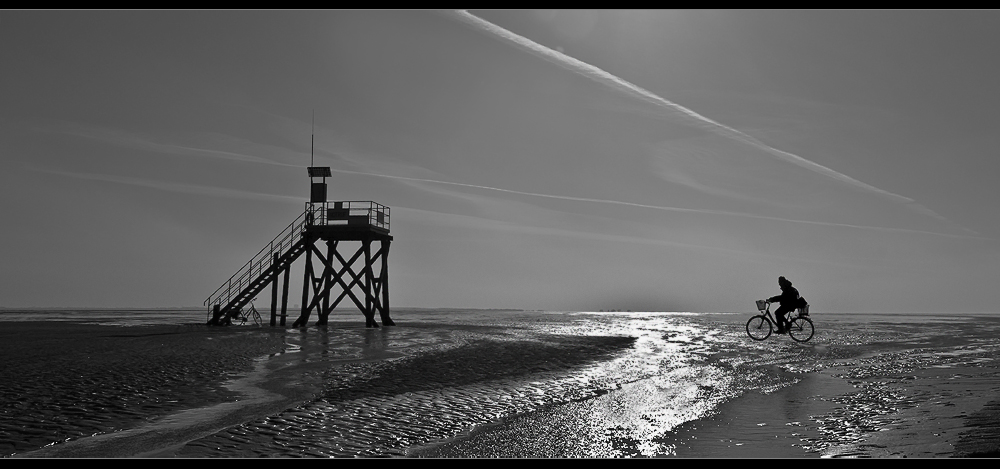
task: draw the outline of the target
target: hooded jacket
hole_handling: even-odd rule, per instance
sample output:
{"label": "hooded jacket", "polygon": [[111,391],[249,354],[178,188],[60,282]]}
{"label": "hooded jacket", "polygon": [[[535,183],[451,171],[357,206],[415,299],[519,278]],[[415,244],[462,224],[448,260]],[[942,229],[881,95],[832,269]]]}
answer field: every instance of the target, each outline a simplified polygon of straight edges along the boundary
{"label": "hooded jacket", "polygon": [[768,299],[768,302],[779,302],[782,306],[798,307],[800,295],[797,289],[793,287],[790,281],[785,280],[784,282],[778,282],[782,292],[780,295],[774,296]]}

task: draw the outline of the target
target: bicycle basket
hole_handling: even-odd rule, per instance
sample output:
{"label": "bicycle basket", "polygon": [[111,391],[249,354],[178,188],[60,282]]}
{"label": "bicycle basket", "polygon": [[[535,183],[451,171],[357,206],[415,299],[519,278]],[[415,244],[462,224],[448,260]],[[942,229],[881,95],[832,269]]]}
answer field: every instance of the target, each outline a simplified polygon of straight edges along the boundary
{"label": "bicycle basket", "polygon": [[797,309],[799,316],[809,316],[809,304],[807,304],[803,307]]}
{"label": "bicycle basket", "polygon": [[762,311],[766,309],[766,300],[756,300],[756,305],[759,311]]}

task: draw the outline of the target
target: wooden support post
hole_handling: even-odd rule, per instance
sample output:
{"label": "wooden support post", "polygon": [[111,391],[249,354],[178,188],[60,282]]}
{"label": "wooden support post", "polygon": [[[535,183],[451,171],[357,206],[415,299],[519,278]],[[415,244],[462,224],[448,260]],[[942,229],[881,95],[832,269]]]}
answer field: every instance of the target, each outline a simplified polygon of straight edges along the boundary
{"label": "wooden support post", "polygon": [[289,285],[289,277],[291,265],[289,264],[284,267],[282,294],[281,313],[280,320],[280,326],[284,327],[286,325],[287,309],[287,305]]}
{"label": "wooden support post", "polygon": [[306,258],[306,263],[304,271],[302,298],[300,317],[293,323],[293,327],[304,327],[309,317],[309,297],[312,281],[312,249],[307,247]]}
{"label": "wooden support post", "polygon": [[[295,322],[300,326],[305,326],[313,309],[317,311],[318,320],[317,325],[322,325],[326,323],[323,313],[323,303],[327,301],[332,285],[331,279],[333,270],[332,260],[324,255],[314,243],[309,248],[307,259],[306,271],[303,299],[306,304],[301,317]],[[318,275],[311,261],[313,253],[316,258],[323,266]],[[311,291],[312,299],[308,298]]]}
{"label": "wooden support post", "polygon": [[279,253],[274,253],[272,264],[272,281],[271,309],[270,326],[273,327],[276,325],[277,315],[277,298],[279,274],[278,265],[279,257]]}
{"label": "wooden support post", "polygon": [[380,259],[384,252],[382,243],[380,240],[378,250],[371,259],[369,266],[372,289],[371,295],[372,299],[372,313],[379,312],[380,318],[384,316],[381,291],[382,291],[382,270],[379,266],[379,274],[376,275],[375,270],[376,265],[381,266],[381,262]]}
{"label": "wooden support post", "polygon": [[326,264],[323,277],[324,286],[323,291],[323,302],[321,315],[323,324],[327,324],[327,319],[331,311],[329,298],[333,282],[332,276],[334,272],[332,252],[336,249],[337,242],[332,240],[327,240],[327,249]]}
{"label": "wooden support post", "polygon": [[[341,266],[339,270],[335,268],[331,269],[330,288],[332,289],[334,285],[343,285],[343,275],[345,271],[345,267],[343,264],[343,259],[336,250],[339,248],[339,241],[334,241],[333,248],[329,253],[329,257],[332,268],[334,259],[337,259]],[[330,311],[336,308],[340,302],[345,296],[344,292],[341,292],[336,299],[331,302],[329,306]]]}
{"label": "wooden support post", "polygon": [[361,274],[364,276],[364,283],[363,287],[365,295],[365,303],[364,314],[366,318],[366,327],[379,327],[374,318],[374,308],[372,294],[372,280],[373,274],[371,266],[371,253],[370,251],[371,239],[367,237],[363,242],[363,246],[365,257],[365,264]]}
{"label": "wooden support post", "polygon": [[211,325],[219,325],[219,318],[221,314],[220,311],[220,306],[219,304],[215,304],[214,306],[213,304],[213,316],[211,320],[209,320],[208,324]]}
{"label": "wooden support post", "polygon": [[371,261],[372,277],[372,300],[373,312],[377,311],[381,314],[382,309],[381,296],[381,276],[376,276],[374,273],[374,266],[379,263],[379,259],[382,251],[380,246],[378,253],[377,251]]}
{"label": "wooden support post", "polygon": [[390,245],[390,241],[384,239],[381,241],[382,265],[380,274],[381,280],[382,309],[380,312],[383,325],[394,326],[395,324],[390,317],[388,289],[388,263],[387,258]]}
{"label": "wooden support post", "polygon": [[318,313],[318,320],[316,324],[318,326],[326,325],[331,308],[329,300],[330,292],[332,285],[332,276],[334,271],[332,254],[335,249],[335,241],[331,240],[327,240],[327,253],[325,257],[321,256],[317,249],[317,258],[323,262],[324,267],[319,281],[315,286],[320,290],[317,299],[322,298],[322,304],[317,303]]}

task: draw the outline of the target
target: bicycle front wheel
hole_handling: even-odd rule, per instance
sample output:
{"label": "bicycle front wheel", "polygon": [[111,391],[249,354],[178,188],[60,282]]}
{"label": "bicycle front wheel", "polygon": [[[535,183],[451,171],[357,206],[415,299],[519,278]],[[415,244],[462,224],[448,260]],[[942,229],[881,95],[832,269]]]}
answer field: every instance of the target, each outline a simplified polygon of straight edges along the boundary
{"label": "bicycle front wheel", "polygon": [[747,334],[753,339],[759,341],[768,338],[772,332],[772,323],[763,315],[758,315],[749,319],[746,325]]}
{"label": "bicycle front wheel", "polygon": [[790,322],[788,332],[790,337],[797,342],[805,342],[811,339],[814,333],[814,326],[810,319],[802,317],[797,317]]}

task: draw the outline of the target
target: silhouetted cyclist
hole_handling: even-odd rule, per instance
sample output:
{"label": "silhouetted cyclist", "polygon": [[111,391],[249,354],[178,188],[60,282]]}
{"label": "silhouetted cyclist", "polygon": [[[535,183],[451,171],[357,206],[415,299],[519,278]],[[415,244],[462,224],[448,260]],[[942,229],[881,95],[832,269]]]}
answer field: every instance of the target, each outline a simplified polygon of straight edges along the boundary
{"label": "silhouetted cyclist", "polygon": [[774,312],[778,322],[778,328],[777,333],[781,334],[786,332],[787,328],[787,323],[785,316],[790,312],[796,308],[801,307],[804,300],[802,300],[797,289],[792,286],[792,283],[782,276],[779,276],[778,281],[779,286],[782,292],[781,294],[770,298],[767,301],[772,303],[777,302],[782,305]]}

